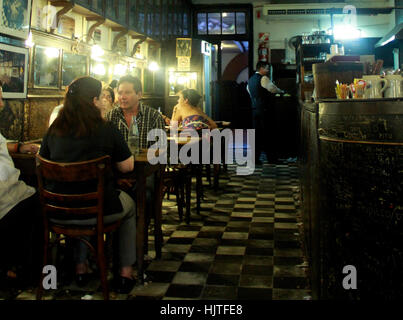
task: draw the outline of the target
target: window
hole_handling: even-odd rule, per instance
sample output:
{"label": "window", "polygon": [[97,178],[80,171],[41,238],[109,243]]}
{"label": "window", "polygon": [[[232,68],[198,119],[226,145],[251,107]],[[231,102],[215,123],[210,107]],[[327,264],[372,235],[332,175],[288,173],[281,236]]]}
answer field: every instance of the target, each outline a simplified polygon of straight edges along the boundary
{"label": "window", "polygon": [[233,12],[227,12],[229,13],[224,12],[223,14],[222,12],[222,34],[235,34],[235,13]]}
{"label": "window", "polygon": [[184,11],[183,18],[183,36],[189,36],[189,15],[187,11],[185,13]]}
{"label": "window", "polygon": [[228,11],[226,10],[222,12],[197,12],[197,35],[225,35],[246,34],[246,12],[240,12]]}
{"label": "window", "polygon": [[246,17],[245,12],[237,12],[236,15],[236,33],[239,34],[246,34]]}
{"label": "window", "polygon": [[199,35],[203,35],[207,34],[207,25],[206,20],[207,14],[205,13],[198,13],[197,15],[198,33]]}
{"label": "window", "polygon": [[221,34],[221,14],[219,13],[208,13],[208,19],[207,23],[208,27],[208,34],[216,35]]}

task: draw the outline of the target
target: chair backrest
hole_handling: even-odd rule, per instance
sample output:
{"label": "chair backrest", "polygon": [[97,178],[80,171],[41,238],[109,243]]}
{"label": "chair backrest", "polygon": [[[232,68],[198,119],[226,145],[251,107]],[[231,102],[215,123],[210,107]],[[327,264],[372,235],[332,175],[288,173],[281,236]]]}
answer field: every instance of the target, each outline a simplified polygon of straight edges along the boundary
{"label": "chair backrest", "polygon": [[[52,213],[52,218],[63,215],[65,220],[67,214],[73,219],[85,216],[86,218],[90,217],[97,218],[97,224],[101,229],[103,225],[104,195],[105,174],[110,168],[110,156],[105,156],[95,159],[86,161],[66,163],[56,162],[45,159],[38,154],[36,157],[36,170],[38,183],[38,187],[44,218],[47,218],[48,213]],[[97,184],[93,191],[85,193],[59,193],[56,191],[47,189],[48,184],[54,182],[59,183],[82,183],[87,182]]]}

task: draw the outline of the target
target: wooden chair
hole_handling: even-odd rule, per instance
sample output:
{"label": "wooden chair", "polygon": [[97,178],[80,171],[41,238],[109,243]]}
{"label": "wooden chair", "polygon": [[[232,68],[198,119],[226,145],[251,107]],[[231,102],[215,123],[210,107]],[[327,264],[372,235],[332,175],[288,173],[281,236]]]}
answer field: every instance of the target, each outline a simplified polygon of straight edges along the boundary
{"label": "wooden chair", "polygon": [[[109,156],[104,156],[93,160],[70,163],[62,163],[50,161],[45,159],[39,155],[36,156],[36,168],[39,194],[43,216],[44,230],[44,256],[43,263],[47,266],[48,260],[49,232],[53,232],[57,235],[63,235],[66,237],[75,238],[87,244],[96,257],[100,273],[103,296],[105,300],[109,300],[109,290],[107,280],[107,274],[106,261],[104,251],[104,234],[115,230],[120,226],[120,220],[104,226],[103,218],[104,212],[104,185],[105,174],[111,167]],[[53,192],[46,189],[47,186],[46,181],[52,181],[66,183],[81,183],[87,181],[96,181],[96,186],[92,192],[81,194],[65,194]],[[60,221],[61,216],[66,217],[67,214],[72,219],[83,217],[96,218],[96,224],[92,225],[77,225],[57,223],[55,220]],[[96,239],[96,249],[87,241],[79,237],[83,236],[94,236]],[[43,292],[43,275],[42,273],[37,295],[37,299],[41,299]],[[84,207],[78,204],[91,201],[91,204]]]}

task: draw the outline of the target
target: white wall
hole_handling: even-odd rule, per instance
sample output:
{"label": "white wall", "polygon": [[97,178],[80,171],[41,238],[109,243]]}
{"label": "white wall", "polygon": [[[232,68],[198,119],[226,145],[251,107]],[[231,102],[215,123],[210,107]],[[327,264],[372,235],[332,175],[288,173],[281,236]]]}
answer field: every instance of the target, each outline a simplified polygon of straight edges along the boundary
{"label": "white wall", "polygon": [[[295,51],[290,48],[286,48],[285,43],[285,39],[289,39],[296,35],[300,35],[305,32],[309,33],[313,31],[330,29],[331,25],[330,16],[320,16],[316,15],[296,16],[291,15],[285,16],[262,16],[264,3],[260,2],[254,2],[254,21],[253,25],[254,29],[254,65],[258,61],[257,53],[258,43],[258,33],[265,32],[270,34],[269,45],[270,49],[285,49],[289,50],[288,54],[295,60]],[[395,15],[392,10],[392,14],[371,16],[357,15],[357,28],[362,30],[362,37],[382,37],[395,26]],[[356,5],[358,7],[391,7],[395,4],[393,0],[377,0],[353,1],[346,1],[346,3],[340,4],[331,4],[335,7],[342,7],[348,4]],[[334,25],[340,23],[344,23],[345,16],[334,16]],[[296,4],[286,6],[290,8],[297,8],[300,6]],[[260,11],[261,19],[257,18],[257,11]],[[304,4],[306,9],[309,4]],[[316,9],[316,6],[310,6]]]}

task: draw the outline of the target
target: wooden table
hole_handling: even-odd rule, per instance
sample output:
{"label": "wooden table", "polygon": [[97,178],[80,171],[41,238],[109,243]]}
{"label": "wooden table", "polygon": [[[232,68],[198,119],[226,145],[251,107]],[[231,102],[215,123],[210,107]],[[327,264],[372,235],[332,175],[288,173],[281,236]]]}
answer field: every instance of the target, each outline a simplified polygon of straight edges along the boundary
{"label": "wooden table", "polygon": [[36,168],[35,162],[36,154],[9,153],[13,161],[16,168],[20,170],[21,173],[19,178],[29,185],[32,186],[37,187]]}

